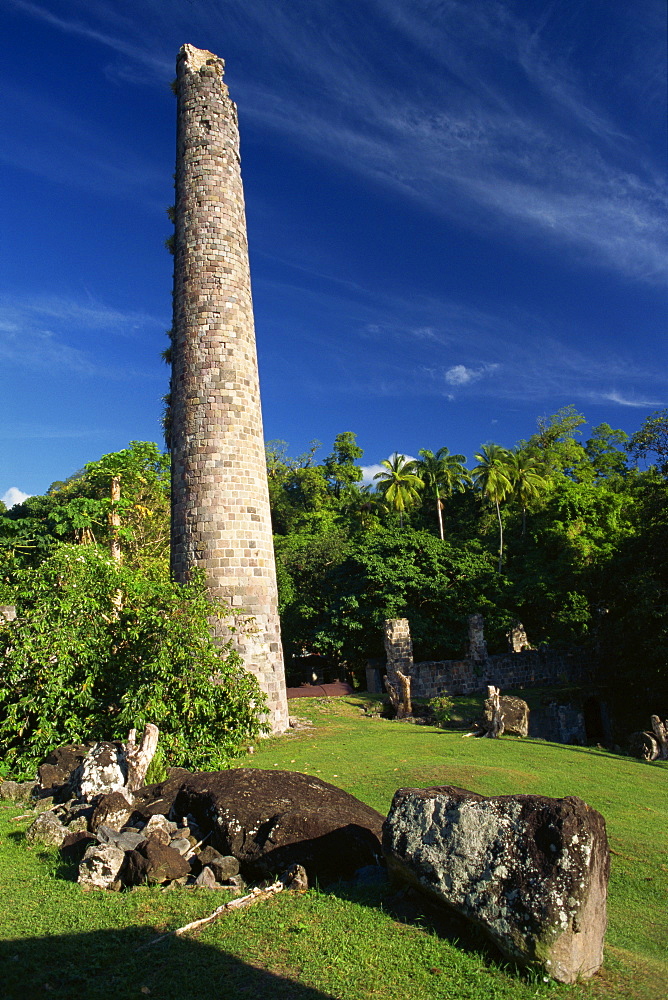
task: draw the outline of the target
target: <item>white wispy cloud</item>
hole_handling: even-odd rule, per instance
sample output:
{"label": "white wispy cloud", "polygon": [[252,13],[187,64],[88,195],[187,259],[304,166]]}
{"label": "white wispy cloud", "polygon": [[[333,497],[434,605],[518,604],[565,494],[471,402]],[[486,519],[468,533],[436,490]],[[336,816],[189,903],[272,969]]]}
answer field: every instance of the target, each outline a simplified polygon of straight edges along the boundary
{"label": "white wispy cloud", "polygon": [[73,341],[83,336],[102,335],[106,337],[135,337],[140,333],[163,325],[156,319],[140,312],[124,312],[93,302],[80,302],[63,298],[50,297],[25,300],[5,296],[0,298],[0,359],[5,365],[53,371],[64,371],[84,377],[101,377],[116,379],[148,376],[131,364],[121,366],[100,361],[101,354],[77,346]]}
{"label": "white wispy cloud", "polygon": [[22,502],[30,497],[32,495],[22,491],[16,487],[10,487],[0,499],[8,509]]}
{"label": "white wispy cloud", "polygon": [[[132,43],[127,37],[120,37],[95,28],[82,19],[68,18],[57,15],[42,5],[25,0],[8,0],[11,4],[25,14],[42,21],[68,34],[82,37],[100,44],[135,62],[139,62],[152,71],[156,77],[164,80],[166,75],[173,71],[173,60],[168,60],[158,55],[145,44]],[[126,33],[134,27],[130,18],[118,18],[118,12],[111,11],[107,5],[93,4],[88,3],[86,10],[81,13],[83,18],[96,15],[106,21],[111,19]]]}
{"label": "white wispy cloud", "polygon": [[626,397],[618,392],[614,391],[606,393],[602,393],[600,398],[595,401],[609,401],[621,406],[641,409],[645,410],[652,409],[664,406],[666,401],[667,396],[662,399],[657,398],[653,399],[646,399],[635,397],[632,398]]}
{"label": "white wispy cloud", "polygon": [[468,367],[463,364],[457,364],[447,369],[444,374],[444,378],[447,383],[452,386],[461,386],[476,382],[487,375],[495,371],[499,368],[499,364],[488,364],[476,367]]}
{"label": "white wispy cloud", "polygon": [[[176,32],[188,32],[215,49],[232,33],[241,63],[234,67],[234,94],[246,119],[335,163],[465,226],[497,234],[501,241],[514,240],[566,251],[571,267],[596,264],[643,283],[662,284],[668,280],[668,191],[662,162],[654,162],[646,146],[618,124],[614,99],[606,102],[603,84],[594,92],[591,81],[598,78],[631,93],[640,111],[640,86],[658,95],[665,58],[656,30],[658,4],[623,18],[617,54],[624,57],[625,78],[597,52],[587,54],[592,67],[588,80],[579,76],[566,44],[559,44],[558,8],[524,9],[499,0],[416,3],[412,0],[366,0],[354,5],[311,4],[307,18],[302,7],[268,0],[226,0],[225,5],[164,0],[149,3],[121,16],[115,4],[76,3],[77,15],[57,14],[32,0],[11,0],[17,8],[66,32],[92,39],[132,63],[163,75],[173,70],[164,52]],[[271,37],[272,45],[260,65],[254,48],[257,37]],[[382,39],[370,29],[381,20]]]}

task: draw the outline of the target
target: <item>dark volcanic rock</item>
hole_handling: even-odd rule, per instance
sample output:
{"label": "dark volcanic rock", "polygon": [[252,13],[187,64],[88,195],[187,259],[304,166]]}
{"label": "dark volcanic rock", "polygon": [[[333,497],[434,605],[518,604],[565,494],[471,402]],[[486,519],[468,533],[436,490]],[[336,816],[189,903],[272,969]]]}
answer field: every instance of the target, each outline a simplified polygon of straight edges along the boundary
{"label": "dark volcanic rock", "polygon": [[609,856],[604,818],[576,797],[557,799],[528,795],[485,798],[464,790],[446,786],[426,789],[401,789],[396,792],[383,832],[383,846],[391,875],[419,889],[483,928],[501,951],[517,962],[540,966],[558,981],[569,982],[594,974],[602,962]]}
{"label": "dark volcanic rock", "polygon": [[304,865],[311,883],[319,879],[326,882],[349,877],[360,867],[375,863],[381,854],[380,841],[383,819],[382,815],[347,793],[314,777],[294,772],[241,768],[225,771],[199,774],[188,777],[176,799],[175,808],[181,814],[192,813],[203,832],[213,829],[211,844],[225,855],[232,855],[240,861],[243,877],[255,879],[282,872],[293,863]]}
{"label": "dark volcanic rock", "polygon": [[134,849],[126,854],[124,864],[119,876],[126,885],[137,885],[147,882],[162,882],[183,877],[190,874],[190,865],[178,852],[169,846],[162,843],[151,835]]}
{"label": "dark volcanic rock", "polygon": [[184,785],[185,781],[194,776],[193,772],[180,768],[168,769],[168,776],[165,781],[145,786],[135,792],[135,807],[134,815],[146,821],[153,815],[168,815],[173,807],[176,797]]}
{"label": "dark volcanic rock", "polygon": [[129,820],[134,811],[134,807],[129,802],[125,795],[118,791],[113,791],[103,796],[97,803],[93,811],[90,821],[90,828],[94,833],[100,825],[106,825],[119,831]]}
{"label": "dark volcanic rock", "polygon": [[93,743],[63,746],[52,751],[38,768],[38,778],[41,796],[53,795],[55,801],[65,801],[71,797],[73,790],[73,776],[82,763]]}
{"label": "dark volcanic rock", "polygon": [[60,846],[61,853],[69,860],[73,860],[80,861],[88,847],[98,843],[94,835],[88,832],[82,831],[67,833]]}
{"label": "dark volcanic rock", "polygon": [[137,885],[146,882],[156,882],[160,883],[182,878],[190,874],[190,866],[180,854],[172,848],[152,837],[142,843],[134,850],[126,853],[126,861],[122,874],[123,882],[128,885]]}

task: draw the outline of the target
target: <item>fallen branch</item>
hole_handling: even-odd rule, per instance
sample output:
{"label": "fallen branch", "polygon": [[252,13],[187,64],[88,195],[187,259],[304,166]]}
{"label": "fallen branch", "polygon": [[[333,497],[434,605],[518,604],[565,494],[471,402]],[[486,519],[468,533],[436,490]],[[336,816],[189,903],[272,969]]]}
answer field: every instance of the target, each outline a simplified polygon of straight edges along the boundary
{"label": "fallen branch", "polygon": [[180,936],[191,931],[197,930],[213,922],[223,915],[238,909],[246,908],[256,902],[268,899],[285,889],[302,889],[307,887],[306,874],[303,868],[298,865],[293,865],[281,875],[277,881],[266,887],[256,887],[247,894],[220,905],[208,916],[191,922],[168,933],[161,935],[144,945],[139,949],[149,947],[173,936]]}

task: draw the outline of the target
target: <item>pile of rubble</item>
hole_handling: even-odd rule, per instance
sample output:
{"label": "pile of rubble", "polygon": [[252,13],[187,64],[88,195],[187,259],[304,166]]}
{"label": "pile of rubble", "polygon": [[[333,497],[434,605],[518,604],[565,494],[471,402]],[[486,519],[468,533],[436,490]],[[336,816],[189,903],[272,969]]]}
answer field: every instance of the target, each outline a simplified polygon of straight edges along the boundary
{"label": "pile of rubble", "polygon": [[79,862],[78,881],[84,888],[116,889],[150,883],[166,886],[202,886],[242,892],[247,882],[257,882],[278,875],[295,864],[303,865],[308,880],[324,882],[352,877],[358,869],[381,862],[382,815],[344,791],[305,774],[242,768],[226,771],[194,774],[184,769],[170,769],[166,781],[130,790],[127,785],[126,744],[119,742],[63,747],[53,751],[40,767],[37,783],[0,783],[0,798],[31,799],[40,812],[25,834],[28,842],[58,847],[64,855]]}

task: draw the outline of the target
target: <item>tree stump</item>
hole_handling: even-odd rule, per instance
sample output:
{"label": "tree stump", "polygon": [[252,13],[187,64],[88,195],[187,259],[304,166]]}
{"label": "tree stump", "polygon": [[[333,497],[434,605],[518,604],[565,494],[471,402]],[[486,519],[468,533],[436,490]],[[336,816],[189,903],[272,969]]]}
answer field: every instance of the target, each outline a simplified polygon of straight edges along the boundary
{"label": "tree stump", "polygon": [[662,723],[658,715],[651,715],[651,721],[652,729],[658,744],[658,755],[655,759],[668,760],[668,720]]}
{"label": "tree stump", "polygon": [[129,733],[127,742],[125,746],[125,753],[127,764],[127,773],[126,790],[133,792],[144,786],[144,780],[149,766],[157,748],[159,733],[158,727],[149,722],[145,727],[140,743],[136,745],[136,730],[132,729]]}
{"label": "tree stump", "polygon": [[[395,669],[393,672],[393,678],[391,679],[389,673],[385,678],[385,684],[392,705],[395,710],[397,719],[412,717],[411,689],[411,678],[400,671]],[[392,681],[396,678],[396,682]]]}
{"label": "tree stump", "polygon": [[500,702],[500,689],[492,685],[488,685],[488,699],[491,703],[492,713],[492,718],[490,727],[484,735],[489,738],[498,738],[504,731],[504,716],[501,709]]}

